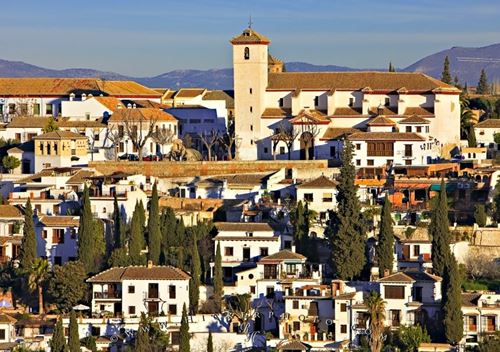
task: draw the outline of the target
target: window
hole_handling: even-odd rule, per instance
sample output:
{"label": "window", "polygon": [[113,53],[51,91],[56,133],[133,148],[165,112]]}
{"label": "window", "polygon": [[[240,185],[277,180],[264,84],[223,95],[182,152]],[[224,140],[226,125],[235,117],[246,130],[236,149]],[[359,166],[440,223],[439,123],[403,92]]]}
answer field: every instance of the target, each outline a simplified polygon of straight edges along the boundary
{"label": "window", "polygon": [[346,332],[347,334],[347,325],[343,324],[341,326],[341,333],[345,334]]}
{"label": "window", "polygon": [[62,265],[62,257],[60,256],[54,256],[54,265]]}
{"label": "window", "polygon": [[176,286],[174,285],[169,285],[169,298],[171,299],[175,299],[176,297]]}
{"label": "window", "polygon": [[40,104],[38,103],[34,103],[33,106],[33,115],[40,115]]}
{"label": "window", "polygon": [[20,114],[23,115],[27,115],[28,113],[28,104],[26,103],[21,103],[19,104]]}
{"label": "window", "polygon": [[388,299],[404,299],[404,291],[405,287],[403,286],[385,286],[384,290],[385,298]]}
{"label": "window", "polygon": [[244,50],[244,58],[245,60],[249,60],[250,58],[250,52],[249,47],[245,47]]}
{"label": "window", "polygon": [[294,300],[292,303],[293,305],[293,309],[299,309],[299,302],[298,300]]}
{"label": "window", "polygon": [[348,105],[349,107],[353,107],[354,103],[354,98],[350,97],[352,98],[349,98],[349,102]]}
{"label": "window", "polygon": [[314,99],[314,106],[317,107],[319,106],[319,96],[316,96]]}
{"label": "window", "polygon": [[128,314],[131,315],[135,315],[136,313],[136,307],[134,306],[129,306],[128,309]]}
{"label": "window", "polygon": [[269,286],[267,287],[266,288],[266,297],[269,298],[270,298],[274,296],[274,291],[275,291],[273,286]]}
{"label": "window", "polygon": [[335,146],[331,146],[330,149],[330,157],[336,157],[336,148]]}
{"label": "window", "polygon": [[279,153],[281,154],[285,154],[285,147],[280,147]]}
{"label": "window", "polygon": [[135,286],[131,285],[129,286],[128,287],[128,293],[130,294],[134,294],[135,292]]}
{"label": "window", "polygon": [[63,244],[64,242],[64,234],[65,230],[63,229],[53,229],[53,232],[52,243],[57,244]]}
{"label": "window", "polygon": [[269,255],[268,248],[269,247],[261,247],[260,250],[260,256],[263,257],[267,256]]}
{"label": "window", "polygon": [[342,312],[346,312],[347,310],[347,304],[345,303],[341,303],[340,306],[340,311]]}
{"label": "window", "polygon": [[250,125],[250,131],[253,131],[253,125]]}
{"label": "window", "polygon": [[234,251],[233,248],[234,247],[225,247],[224,250],[224,255],[227,256],[233,256]]}
{"label": "window", "polygon": [[297,268],[296,264],[286,264],[285,269],[286,270],[286,274],[291,275],[293,275],[297,273]]}
{"label": "window", "polygon": [[361,150],[361,144],[357,143],[355,146],[356,146],[356,150]]}
{"label": "window", "polygon": [[279,100],[279,107],[283,107],[284,105],[284,100],[285,99],[281,98]]}
{"label": "window", "polygon": [[422,127],[421,126],[417,126],[416,128],[416,132],[419,133],[423,132],[422,131]]}
{"label": "window", "polygon": [[390,99],[391,98],[387,97],[385,99],[385,105],[386,107],[390,106]]}
{"label": "window", "polygon": [[277,270],[276,265],[272,264],[265,264],[264,267],[264,279],[276,279],[277,277]]}
{"label": "window", "polygon": [[119,125],[118,128],[118,135],[120,138],[124,137],[124,127],[123,125]]}
{"label": "window", "polygon": [[268,154],[268,150],[269,151],[267,147],[264,147],[264,154]]}
{"label": "window", "polygon": [[53,113],[53,104],[46,104],[46,115],[52,115]]}
{"label": "window", "polygon": [[313,194],[314,193],[305,193],[304,196],[304,200],[308,202],[313,202],[314,199]]}
{"label": "window", "polygon": [[51,145],[49,142],[47,145],[47,155],[51,155]]}
{"label": "window", "polygon": [[392,142],[368,142],[367,145],[367,156],[393,156],[394,154],[394,143]]}
{"label": "window", "polygon": [[300,322],[298,321],[294,321],[293,324],[293,331],[299,331],[300,329]]}
{"label": "window", "polygon": [[249,94],[252,94],[253,92],[252,88],[249,88]]}
{"label": "window", "polygon": [[408,159],[409,160],[405,160],[405,165],[407,166],[411,166],[412,164],[412,160]]}
{"label": "window", "polygon": [[0,329],[0,340],[6,340],[6,330],[4,329]]}
{"label": "window", "polygon": [[251,113],[253,112],[253,108],[251,105],[249,109]]}
{"label": "window", "polygon": [[356,159],[356,166],[361,166],[361,160],[360,159]]}
{"label": "window", "polygon": [[420,245],[414,245],[413,248],[413,255],[415,256],[419,256],[420,254]]}
{"label": "window", "polygon": [[429,133],[430,129],[429,131],[429,126],[425,126],[425,132],[428,133]]}
{"label": "window", "polygon": [[149,283],[148,286],[148,298],[159,298],[159,284],[157,283]]}
{"label": "window", "polygon": [[370,166],[374,166],[374,160],[372,159],[368,159],[367,161],[367,165]]}
{"label": "window", "polygon": [[410,126],[406,126],[405,131],[408,133],[412,132],[412,127]]}
{"label": "window", "polygon": [[250,292],[253,294],[257,293],[256,292],[256,286],[250,286]]}
{"label": "window", "polygon": [[177,305],[173,304],[169,304],[171,305],[168,305],[168,313],[172,315],[176,315],[177,313]]}
{"label": "window", "polygon": [[333,201],[333,193],[323,193],[323,196],[322,201],[325,202],[329,203]]}

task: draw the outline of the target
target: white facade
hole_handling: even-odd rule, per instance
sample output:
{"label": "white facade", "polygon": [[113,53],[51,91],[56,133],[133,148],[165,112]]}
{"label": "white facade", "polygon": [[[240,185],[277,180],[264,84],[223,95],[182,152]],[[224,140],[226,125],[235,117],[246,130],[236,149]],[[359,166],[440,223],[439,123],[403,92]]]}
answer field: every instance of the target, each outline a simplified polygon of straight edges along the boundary
{"label": "white facade", "polygon": [[37,253],[39,257],[46,258],[51,265],[62,265],[69,261],[75,260],[77,256],[78,241],[77,238],[79,222],[79,217],[67,216],[41,216],[36,219],[35,226],[35,231],[37,242]]}

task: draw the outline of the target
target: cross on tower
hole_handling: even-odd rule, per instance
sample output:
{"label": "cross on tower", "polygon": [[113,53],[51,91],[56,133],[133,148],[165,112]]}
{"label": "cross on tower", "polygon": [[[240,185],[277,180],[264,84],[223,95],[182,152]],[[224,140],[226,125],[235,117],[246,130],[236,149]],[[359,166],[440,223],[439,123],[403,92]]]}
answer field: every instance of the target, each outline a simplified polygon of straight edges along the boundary
{"label": "cross on tower", "polygon": [[249,28],[252,28],[252,24],[253,24],[252,20],[252,16],[250,14],[249,19],[249,23],[248,21]]}

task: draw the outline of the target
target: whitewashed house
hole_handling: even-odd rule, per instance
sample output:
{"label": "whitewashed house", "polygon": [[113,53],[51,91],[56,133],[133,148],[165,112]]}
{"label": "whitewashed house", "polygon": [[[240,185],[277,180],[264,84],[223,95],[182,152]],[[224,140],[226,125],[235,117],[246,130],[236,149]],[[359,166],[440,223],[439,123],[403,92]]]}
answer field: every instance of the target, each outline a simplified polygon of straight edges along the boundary
{"label": "whitewashed house", "polygon": [[22,241],[23,233],[24,217],[19,208],[11,205],[0,205],[0,263],[4,263],[16,258],[17,258],[20,253],[20,246]]}
{"label": "whitewashed house", "polygon": [[39,257],[46,258],[51,265],[62,265],[69,261],[75,260],[77,256],[78,242],[77,238],[79,223],[79,217],[75,216],[50,216],[44,215],[35,219],[35,231],[37,242],[37,253]]}
{"label": "whitewashed house", "polygon": [[93,276],[87,280],[92,286],[92,302],[91,309],[93,314],[98,316],[108,314],[117,317],[138,317],[143,313],[154,316],[165,315],[176,317],[181,315],[183,306],[189,307],[189,284],[190,276],[180,269],[170,266],[153,266],[150,261],[147,266],[114,267]]}

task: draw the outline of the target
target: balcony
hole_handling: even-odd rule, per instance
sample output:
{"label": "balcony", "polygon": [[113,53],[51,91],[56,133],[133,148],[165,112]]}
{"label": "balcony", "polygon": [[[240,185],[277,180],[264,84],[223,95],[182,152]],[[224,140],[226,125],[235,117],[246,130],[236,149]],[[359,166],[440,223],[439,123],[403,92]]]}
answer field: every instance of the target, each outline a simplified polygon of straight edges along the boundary
{"label": "balcony", "polygon": [[94,299],[121,299],[121,295],[122,296],[120,291],[116,291],[118,292],[94,292]]}

